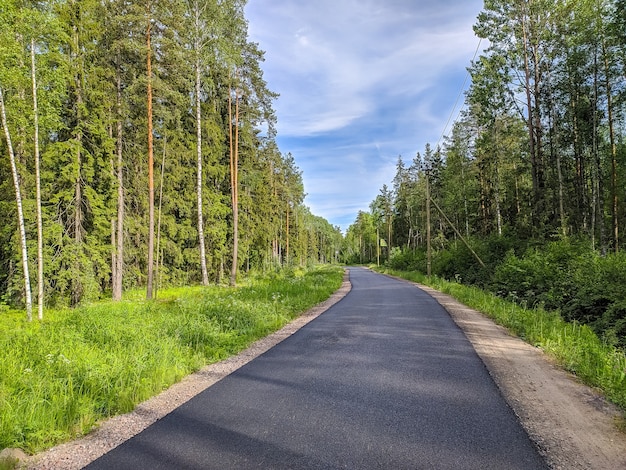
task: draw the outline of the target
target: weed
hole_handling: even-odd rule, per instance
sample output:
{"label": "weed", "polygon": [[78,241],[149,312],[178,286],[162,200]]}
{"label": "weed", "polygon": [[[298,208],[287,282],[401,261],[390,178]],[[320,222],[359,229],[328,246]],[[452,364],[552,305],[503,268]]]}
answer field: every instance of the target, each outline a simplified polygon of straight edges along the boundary
{"label": "weed", "polygon": [[0,314],[0,448],[14,447],[35,452],[90,431],[103,418],[130,411],[139,403],[156,394],[206,364],[220,360],[245,348],[252,342],[278,329],[302,312],[330,296],[341,284],[343,269],[336,267],[322,267],[305,272],[295,271],[290,274],[256,278],[235,289],[217,286],[180,288],[160,291],[158,301],[146,301],[131,293],[137,300],[97,303],[74,310],[47,311],[43,322],[28,322],[10,314]]}

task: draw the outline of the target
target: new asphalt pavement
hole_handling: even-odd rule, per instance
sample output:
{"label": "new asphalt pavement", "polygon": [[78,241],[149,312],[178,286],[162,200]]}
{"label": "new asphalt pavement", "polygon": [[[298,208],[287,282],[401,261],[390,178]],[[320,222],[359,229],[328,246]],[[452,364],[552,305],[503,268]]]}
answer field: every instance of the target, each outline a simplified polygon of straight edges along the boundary
{"label": "new asphalt pavement", "polygon": [[360,268],[350,268],[351,291],[345,298],[293,335],[200,394],[125,443],[88,465],[88,470],[233,469],[474,469],[530,470],[547,468],[470,344],[444,309],[431,297],[413,285]]}

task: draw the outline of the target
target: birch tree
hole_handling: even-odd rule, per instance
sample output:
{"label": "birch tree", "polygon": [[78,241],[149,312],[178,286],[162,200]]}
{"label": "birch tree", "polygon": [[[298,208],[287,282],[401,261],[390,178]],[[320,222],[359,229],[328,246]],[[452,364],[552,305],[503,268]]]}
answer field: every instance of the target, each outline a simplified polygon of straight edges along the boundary
{"label": "birch tree", "polygon": [[22,202],[22,197],[20,187],[20,180],[17,169],[15,156],[8,124],[2,83],[0,83],[0,115],[8,150],[15,193],[20,241],[24,282],[25,303],[28,321],[32,321],[32,298],[28,262],[26,235]]}
{"label": "birch tree", "polygon": [[37,256],[38,314],[39,321],[43,319],[44,294],[44,271],[43,248],[43,229],[42,212],[41,189],[40,153],[39,138],[39,120],[38,93],[35,51],[35,41],[32,37],[30,48],[33,103],[34,148],[36,191],[36,207],[37,229]]}
{"label": "birch tree", "polygon": [[196,132],[196,177],[197,223],[202,284],[207,286],[209,282],[206,258],[206,247],[204,229],[203,191],[204,187],[203,180],[203,155],[202,148],[203,142],[202,129],[203,125],[202,106],[202,84],[205,77],[204,70],[206,66],[206,57],[211,55],[210,46],[210,40],[216,35],[218,13],[216,4],[212,1],[187,0],[188,15],[192,18],[192,36],[191,41],[193,53],[195,76],[194,97]]}
{"label": "birch tree", "polygon": [[[233,249],[232,260],[229,284],[235,287],[237,278],[238,264],[239,232],[239,184],[238,180],[239,176],[239,111],[240,93],[237,81],[238,75],[237,70],[230,76],[234,83],[229,89],[228,105],[229,145],[230,179],[232,212],[233,221],[232,222]],[[233,111],[233,98],[235,102]]]}

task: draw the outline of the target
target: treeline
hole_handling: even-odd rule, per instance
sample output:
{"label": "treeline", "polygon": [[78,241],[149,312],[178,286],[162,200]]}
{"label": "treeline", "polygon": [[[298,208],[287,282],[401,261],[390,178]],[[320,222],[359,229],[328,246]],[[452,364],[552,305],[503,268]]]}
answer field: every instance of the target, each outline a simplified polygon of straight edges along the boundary
{"label": "treeline", "polygon": [[[292,156],[281,154],[275,142],[275,115],[271,104],[277,95],[268,89],[260,68],[264,53],[248,39],[243,0],[58,0],[52,1],[0,0],[0,99],[2,119],[0,174],[0,303],[26,306],[30,316],[31,304],[74,305],[106,295],[119,299],[124,289],[145,285],[150,298],[159,286],[229,281],[234,284],[238,270],[332,260],[341,238],[341,232],[303,206],[304,192],[301,175]],[[31,285],[39,287],[30,300]]]}
{"label": "treeline", "polygon": [[[566,271],[563,260],[531,269],[527,263],[549,261],[554,251],[572,254],[572,249],[546,245],[563,239],[579,253],[588,252],[587,272],[598,279],[600,261],[591,261],[592,257],[609,255],[603,280],[622,279],[619,254],[626,222],[626,171],[626,2],[622,0],[528,0],[522,1],[488,0],[475,25],[475,34],[488,41],[488,48],[469,68],[471,80],[463,111],[444,143],[433,148],[429,145],[408,164],[400,156],[395,177],[390,187],[384,186],[368,211],[360,213],[346,236],[346,255],[354,262],[397,260],[400,264],[490,287],[506,295],[523,297],[526,302],[544,302],[561,309],[569,300],[561,291],[561,302],[547,302],[548,281],[540,284],[541,272]],[[613,303],[625,301],[611,289],[611,300],[602,295],[600,283],[594,281],[596,302],[586,288],[587,301],[569,306],[570,318],[592,323],[604,315]],[[559,286],[575,286],[572,277],[583,271],[563,275]],[[623,307],[613,311],[613,325],[619,316],[626,317]],[[519,287],[504,279],[506,272],[520,281]],[[508,260],[509,270],[502,268],[493,279],[497,266]],[[466,240],[476,256],[461,241]]]}

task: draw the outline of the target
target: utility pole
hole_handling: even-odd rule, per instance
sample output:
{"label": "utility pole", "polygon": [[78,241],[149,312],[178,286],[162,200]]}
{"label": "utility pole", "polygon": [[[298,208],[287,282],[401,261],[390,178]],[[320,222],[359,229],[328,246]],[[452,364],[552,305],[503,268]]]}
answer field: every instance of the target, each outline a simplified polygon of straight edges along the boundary
{"label": "utility pole", "polygon": [[427,246],[427,276],[431,276],[432,259],[431,240],[431,211],[430,204],[431,200],[430,195],[429,172],[427,169],[426,174],[426,217]]}
{"label": "utility pole", "polygon": [[379,229],[377,225],[377,227],[377,266],[380,266],[380,242]]}

